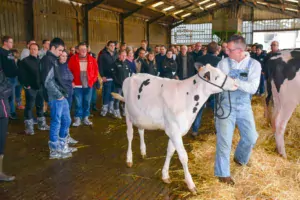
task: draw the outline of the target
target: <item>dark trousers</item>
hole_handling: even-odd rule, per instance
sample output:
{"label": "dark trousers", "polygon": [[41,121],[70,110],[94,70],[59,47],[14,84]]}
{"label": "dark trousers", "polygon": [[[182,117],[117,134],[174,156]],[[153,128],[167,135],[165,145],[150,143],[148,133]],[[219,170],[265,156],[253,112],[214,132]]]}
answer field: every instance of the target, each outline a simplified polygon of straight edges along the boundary
{"label": "dark trousers", "polygon": [[41,117],[45,116],[43,114],[44,100],[42,90],[26,89],[25,92],[26,106],[25,104],[24,116],[25,120],[28,120],[33,119],[33,110],[35,104],[37,117]]}
{"label": "dark trousers", "polygon": [[103,98],[103,105],[108,105],[112,100],[113,102],[113,96],[112,98],[111,92],[115,91],[114,90],[114,85],[113,81],[108,81],[104,83],[103,84],[102,96]]}
{"label": "dark trousers", "polygon": [[0,118],[0,155],[3,155],[4,154],[4,150],[5,146],[7,133],[8,129],[8,118]]}

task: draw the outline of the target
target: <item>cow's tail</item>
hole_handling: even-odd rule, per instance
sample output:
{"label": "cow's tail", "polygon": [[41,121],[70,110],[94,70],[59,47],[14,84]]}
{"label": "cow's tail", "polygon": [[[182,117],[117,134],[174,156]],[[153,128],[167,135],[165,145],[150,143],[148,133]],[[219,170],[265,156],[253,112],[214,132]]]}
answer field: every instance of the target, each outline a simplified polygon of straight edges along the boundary
{"label": "cow's tail", "polygon": [[123,102],[125,102],[125,101],[124,97],[117,93],[112,92],[111,94],[113,97],[114,98],[119,100]]}

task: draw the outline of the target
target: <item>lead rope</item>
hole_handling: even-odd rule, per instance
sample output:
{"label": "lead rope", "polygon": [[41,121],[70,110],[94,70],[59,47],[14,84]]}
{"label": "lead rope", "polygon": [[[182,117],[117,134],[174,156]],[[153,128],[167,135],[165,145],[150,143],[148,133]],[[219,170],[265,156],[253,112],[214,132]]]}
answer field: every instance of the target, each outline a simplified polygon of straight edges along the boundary
{"label": "lead rope", "polygon": [[[214,120],[216,123],[216,118],[221,119],[226,119],[230,116],[232,109],[230,93],[230,91],[226,91],[228,92],[229,105],[230,109],[229,107],[229,112],[227,116],[225,118],[224,114],[225,116],[224,108],[222,106],[222,101],[225,99],[220,97],[221,96],[220,93],[216,94],[215,95],[214,113]],[[219,115],[218,112],[221,111],[221,112]]]}

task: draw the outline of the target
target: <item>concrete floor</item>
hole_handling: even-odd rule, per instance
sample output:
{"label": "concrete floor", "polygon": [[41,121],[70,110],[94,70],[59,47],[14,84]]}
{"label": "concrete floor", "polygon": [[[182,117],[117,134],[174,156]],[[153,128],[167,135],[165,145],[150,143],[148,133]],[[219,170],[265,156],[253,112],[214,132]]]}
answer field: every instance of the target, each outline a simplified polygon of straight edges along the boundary
{"label": "concrete floor", "polygon": [[[173,189],[180,183],[173,183],[169,185],[164,184],[161,180],[161,169],[163,165],[166,153],[167,145],[167,136],[161,131],[145,131],[145,138],[148,157],[144,160],[141,159],[139,148],[139,139],[137,130],[135,128],[133,144],[133,168],[126,168],[126,152],[127,148],[126,125],[124,121],[116,120],[109,117],[104,118],[100,117],[98,113],[94,113],[95,117],[93,118],[94,128],[85,127],[75,128],[71,128],[71,135],[80,142],[77,146],[79,150],[73,154],[73,157],[65,160],[49,160],[48,157],[49,152],[47,144],[48,140],[48,132],[39,131],[33,136],[29,136],[18,134],[24,129],[23,120],[11,121],[9,127],[9,134],[7,139],[6,154],[4,168],[7,173],[16,175],[16,181],[9,183],[0,183],[0,200],[58,200],[127,199],[132,200],[139,199],[144,200],[151,199],[183,199],[180,194],[175,194]],[[183,169],[178,160],[177,156],[174,156],[171,163],[171,169]],[[183,175],[175,178],[183,179]],[[17,115],[23,116],[22,112]]]}

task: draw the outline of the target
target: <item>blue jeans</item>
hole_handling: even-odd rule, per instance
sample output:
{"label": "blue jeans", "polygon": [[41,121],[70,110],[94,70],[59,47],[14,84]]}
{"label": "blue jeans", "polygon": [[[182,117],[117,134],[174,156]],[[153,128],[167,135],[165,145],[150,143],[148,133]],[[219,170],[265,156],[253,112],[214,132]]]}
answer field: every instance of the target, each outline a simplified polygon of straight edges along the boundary
{"label": "blue jeans", "polygon": [[72,104],[73,100],[73,89],[69,90],[68,91],[68,97],[66,98],[68,102],[69,106],[69,110],[71,111]]}
{"label": "blue jeans", "polygon": [[204,108],[204,104],[199,111],[192,126],[192,131],[196,133],[197,133],[199,128],[201,124],[201,121]]}
{"label": "blue jeans", "polygon": [[[215,176],[222,177],[230,177],[230,156],[232,141],[235,125],[237,125],[240,133],[240,140],[236,149],[234,156],[237,161],[243,165],[248,163],[251,153],[252,149],[256,142],[258,135],[256,131],[255,123],[251,105],[250,95],[239,90],[235,91],[236,92],[231,92],[231,96],[232,110],[228,118],[224,119],[216,119],[217,142],[216,147],[215,170]],[[228,115],[230,107],[229,106],[229,99],[227,93],[222,93],[223,100],[222,105],[225,113],[224,117]]]}
{"label": "blue jeans", "polygon": [[82,119],[89,116],[90,114],[90,105],[92,92],[92,88],[74,88],[75,106],[75,117],[78,117]]}
{"label": "blue jeans", "polygon": [[51,142],[57,142],[59,138],[66,138],[68,132],[67,132],[69,128],[71,123],[71,119],[69,109],[69,105],[66,99],[65,98],[62,100],[53,100],[48,103],[48,104],[50,108],[51,115],[50,128],[50,135],[49,137]]}
{"label": "blue jeans", "polygon": [[15,92],[16,87],[18,82],[16,77],[12,78],[9,78],[9,81],[11,85],[12,89],[12,96],[9,97],[10,113],[11,114],[15,114],[16,111],[15,102],[16,97]]}
{"label": "blue jeans", "polygon": [[114,90],[114,85],[113,81],[110,81],[103,83],[103,88],[102,92],[103,100],[103,105],[108,105],[112,100],[113,102],[113,96],[112,98],[111,92],[115,91]]}
{"label": "blue jeans", "polygon": [[94,106],[96,106],[97,100],[97,90],[94,86],[92,89],[91,104]]}

